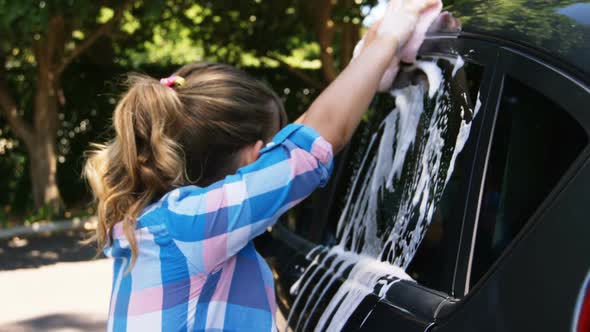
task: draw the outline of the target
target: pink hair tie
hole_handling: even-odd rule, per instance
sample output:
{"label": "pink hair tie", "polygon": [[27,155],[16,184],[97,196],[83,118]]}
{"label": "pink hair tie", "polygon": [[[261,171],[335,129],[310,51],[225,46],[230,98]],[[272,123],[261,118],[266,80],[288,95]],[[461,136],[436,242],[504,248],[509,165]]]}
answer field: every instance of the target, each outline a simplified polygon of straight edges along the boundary
{"label": "pink hair tie", "polygon": [[161,78],[160,83],[168,87],[177,87],[181,86],[185,83],[185,79],[183,77],[175,75],[165,78]]}

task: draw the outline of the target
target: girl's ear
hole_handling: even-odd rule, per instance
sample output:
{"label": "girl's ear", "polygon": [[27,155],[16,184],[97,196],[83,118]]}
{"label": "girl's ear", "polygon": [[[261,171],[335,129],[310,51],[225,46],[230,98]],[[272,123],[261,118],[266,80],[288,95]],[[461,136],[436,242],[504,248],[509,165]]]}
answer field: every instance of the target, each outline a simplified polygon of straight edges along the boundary
{"label": "girl's ear", "polygon": [[242,163],[241,167],[242,166],[248,165],[254,162],[258,159],[260,151],[264,146],[264,142],[262,140],[258,140],[255,144],[245,147],[242,151],[242,159],[241,157]]}
{"label": "girl's ear", "polygon": [[262,140],[258,140],[255,144],[252,152],[254,153],[254,160],[252,161],[256,161],[258,158],[261,150],[264,146],[265,145],[263,141]]}

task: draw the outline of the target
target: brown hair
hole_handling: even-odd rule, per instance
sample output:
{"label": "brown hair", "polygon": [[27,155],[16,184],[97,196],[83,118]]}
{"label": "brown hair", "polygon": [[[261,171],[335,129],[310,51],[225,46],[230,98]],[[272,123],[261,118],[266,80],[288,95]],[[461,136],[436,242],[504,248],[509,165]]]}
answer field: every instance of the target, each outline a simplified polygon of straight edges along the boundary
{"label": "brown hair", "polygon": [[134,231],[137,217],[145,207],[176,187],[188,185],[206,186],[237,170],[237,151],[260,140],[267,141],[288,121],[281,101],[271,89],[242,71],[227,65],[211,63],[194,63],[183,67],[173,74],[185,78],[185,83],[178,87],[168,87],[153,78],[141,75],[130,75],[127,81],[129,88],[116,107],[113,117],[115,136],[109,143],[95,146],[95,150],[90,153],[83,173],[89,183],[97,201],[98,226],[94,238],[100,252],[113,240],[112,233],[115,224],[121,221],[123,230],[132,250],[131,268],[136,260],[138,252]]}

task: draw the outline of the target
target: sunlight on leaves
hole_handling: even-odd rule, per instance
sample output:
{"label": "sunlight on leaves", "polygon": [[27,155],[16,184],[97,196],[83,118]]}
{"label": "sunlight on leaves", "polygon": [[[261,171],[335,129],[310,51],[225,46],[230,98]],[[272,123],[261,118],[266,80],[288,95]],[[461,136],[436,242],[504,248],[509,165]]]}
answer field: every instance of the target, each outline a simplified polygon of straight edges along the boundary
{"label": "sunlight on leaves", "polygon": [[114,11],[112,8],[106,7],[101,7],[97,18],[97,23],[103,24],[107,22],[111,19],[112,19],[114,15]]}
{"label": "sunlight on leaves", "polygon": [[129,12],[125,12],[123,16],[124,20],[121,26],[121,30],[131,35],[132,34],[141,27],[141,25],[140,21],[136,18]]}
{"label": "sunlight on leaves", "polygon": [[75,39],[79,40],[83,40],[85,38],[85,34],[80,30],[74,30],[72,33],[72,37]]}

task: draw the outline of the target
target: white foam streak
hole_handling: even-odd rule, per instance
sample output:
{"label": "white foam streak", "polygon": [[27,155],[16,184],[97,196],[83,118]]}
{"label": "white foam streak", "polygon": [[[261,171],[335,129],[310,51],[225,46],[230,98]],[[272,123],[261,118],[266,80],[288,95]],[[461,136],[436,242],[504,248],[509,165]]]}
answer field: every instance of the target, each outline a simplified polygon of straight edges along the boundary
{"label": "white foam streak", "polygon": [[459,69],[461,69],[464,65],[465,63],[462,57],[459,55],[456,60],[455,63],[452,73],[452,77],[456,77],[455,76]]}
{"label": "white foam streak", "polygon": [[[297,308],[298,304],[302,297],[310,282],[318,272],[320,270],[317,268],[319,261],[319,254],[316,254],[313,258],[313,260],[301,276],[295,283],[295,284],[301,284],[302,280],[306,280],[302,288],[299,288],[299,285],[297,287],[294,291],[298,294],[289,313],[286,326],[289,326],[295,312],[294,308]],[[310,259],[310,255],[314,254],[319,251],[321,253],[322,246],[318,246],[313,249],[308,253],[307,258]],[[313,270],[313,272],[309,273]],[[293,289],[290,290],[293,291]]]}
{"label": "white foam streak", "polygon": [[395,142],[397,142],[396,147],[395,154],[389,155],[389,161],[393,160],[387,181],[387,189],[394,190],[392,186],[394,178],[399,178],[401,174],[409,147],[415,140],[417,127],[423,110],[423,92],[421,88],[417,86],[410,86],[402,92],[400,91],[394,91],[391,93],[396,99],[396,108],[397,112],[393,112],[390,114],[399,114],[399,128],[397,132],[393,126],[386,127],[386,131],[382,138],[383,146],[392,146],[388,143],[393,141],[388,135],[387,129],[390,131],[389,136],[396,132]]}
{"label": "white foam streak", "polygon": [[352,313],[366,296],[371,293],[378,280],[384,278],[398,278],[408,280],[412,279],[401,269],[388,263],[381,262],[365,255],[359,255],[345,250],[340,246],[336,246],[329,251],[335,254],[331,265],[340,264],[339,273],[334,276],[326,288],[332,286],[333,282],[338,279],[347,268],[352,266],[352,269],[339,288],[322,314],[314,330],[315,331],[340,331]]}
{"label": "white foam streak", "polygon": [[443,81],[442,71],[436,64],[436,62],[424,61],[416,61],[415,66],[422,70],[428,77],[429,86],[428,97],[433,98],[438,90],[440,89]]}
{"label": "white foam streak", "polygon": [[[454,171],[455,162],[458,155],[463,149],[469,137],[471,130],[472,120],[468,124],[466,121],[463,112],[462,115],[463,120],[461,121],[459,133],[455,144],[455,148],[449,166],[446,179],[444,184],[446,185]],[[478,93],[476,104],[473,111],[472,117],[473,120],[478,113],[481,106],[481,102]]]}

